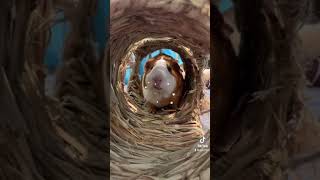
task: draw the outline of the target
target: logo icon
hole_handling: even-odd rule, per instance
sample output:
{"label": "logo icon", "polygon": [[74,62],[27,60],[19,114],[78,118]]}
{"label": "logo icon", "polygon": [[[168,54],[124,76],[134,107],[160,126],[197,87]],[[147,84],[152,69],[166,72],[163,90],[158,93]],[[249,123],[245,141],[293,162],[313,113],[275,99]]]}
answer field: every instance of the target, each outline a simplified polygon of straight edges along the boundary
{"label": "logo icon", "polygon": [[203,137],[200,139],[200,143],[203,144],[205,140],[205,137]]}
{"label": "logo icon", "polygon": [[208,149],[209,145],[208,144],[204,144],[206,139],[207,138],[203,137],[198,141],[201,143],[197,144],[197,145],[195,149],[196,152],[200,152],[210,150]]}

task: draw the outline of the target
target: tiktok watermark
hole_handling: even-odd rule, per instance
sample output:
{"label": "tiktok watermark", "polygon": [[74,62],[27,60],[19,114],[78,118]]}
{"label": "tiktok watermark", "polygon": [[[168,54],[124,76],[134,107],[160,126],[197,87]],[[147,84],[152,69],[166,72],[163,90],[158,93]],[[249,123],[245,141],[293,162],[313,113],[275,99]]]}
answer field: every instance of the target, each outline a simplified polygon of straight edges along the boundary
{"label": "tiktok watermark", "polygon": [[205,139],[207,138],[203,137],[199,140],[199,142],[196,147],[195,150],[195,152],[209,151],[210,149],[208,143],[205,143]]}

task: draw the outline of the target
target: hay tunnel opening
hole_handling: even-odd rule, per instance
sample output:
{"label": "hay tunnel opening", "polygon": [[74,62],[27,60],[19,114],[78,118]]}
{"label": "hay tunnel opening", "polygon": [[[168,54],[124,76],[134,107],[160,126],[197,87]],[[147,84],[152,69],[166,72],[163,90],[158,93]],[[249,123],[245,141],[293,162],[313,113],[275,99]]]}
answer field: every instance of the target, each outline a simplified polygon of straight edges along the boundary
{"label": "hay tunnel opening", "polygon": [[[192,90],[196,89],[197,82],[202,82],[197,79],[195,74],[200,72],[193,69],[198,69],[190,59],[192,52],[185,47],[177,47],[180,48],[181,55],[173,50],[164,48],[165,49],[152,50],[148,51],[146,48],[150,49],[153,46],[143,43],[142,47],[135,46],[131,48],[128,52],[129,54],[125,56],[120,65],[118,72],[118,76],[119,91],[124,93],[126,98],[130,98],[134,103],[131,105],[136,107],[134,109],[140,108],[142,110],[146,108],[146,101],[143,96],[143,88],[147,89],[148,86],[142,87],[142,81],[145,74],[145,65],[150,59],[164,54],[173,58],[172,61],[176,61],[178,64],[181,72],[180,72],[185,82],[185,86],[183,94],[181,98],[181,105],[177,107],[181,108],[186,101],[184,99],[188,98],[188,93]],[[168,107],[164,107],[156,114],[168,114],[176,112],[173,108]],[[146,50],[144,52],[149,52],[145,57],[139,52],[139,48],[143,48]],[[207,87],[203,85],[204,91],[209,91]],[[205,100],[209,101],[209,97],[207,95]],[[171,43],[165,41],[161,44]],[[156,42],[160,41],[156,39],[152,40]],[[144,57],[137,60],[136,57]],[[176,93],[171,93],[174,95]],[[170,86],[170,83],[167,84]]]}
{"label": "hay tunnel opening", "polygon": [[[210,99],[204,95],[204,91],[208,91],[208,83],[203,83],[203,69],[209,69],[210,57],[209,1],[192,1],[163,3],[136,1],[111,1],[110,11],[111,21],[109,50],[110,54],[111,93],[111,115],[110,130],[111,178],[118,179],[125,179],[133,176],[142,179],[168,178],[181,179],[185,177],[194,178],[202,176],[202,179],[209,179],[210,159],[210,128],[203,128],[201,121],[203,99]],[[183,70],[184,75],[183,79],[184,87],[181,97],[181,102],[177,108],[163,107],[156,112],[150,112],[146,102],[146,96],[143,92],[143,79],[146,71],[144,67],[150,58],[158,57],[157,53],[163,49],[179,56],[177,63],[179,69]],[[161,53],[172,58],[169,64],[174,62],[175,58],[161,51]],[[130,71],[128,68],[131,64]]]}
{"label": "hay tunnel opening", "polygon": [[170,49],[160,49],[149,53],[147,56],[143,57],[139,64],[137,64],[135,58],[137,57],[136,56],[133,52],[129,58],[129,60],[124,60],[120,66],[122,67],[120,70],[121,75],[120,79],[121,78],[123,82],[123,90],[126,92],[128,92],[128,87],[130,79],[132,76],[132,71],[136,68],[138,68],[138,73],[139,71],[138,77],[139,75],[139,80],[141,81],[143,74],[144,76],[145,71],[144,67],[147,62],[150,61],[150,58],[154,58],[156,56],[160,54],[164,54],[169,56],[175,60],[176,61],[177,61],[181,69],[183,69],[183,62],[180,55],[172,50]]}

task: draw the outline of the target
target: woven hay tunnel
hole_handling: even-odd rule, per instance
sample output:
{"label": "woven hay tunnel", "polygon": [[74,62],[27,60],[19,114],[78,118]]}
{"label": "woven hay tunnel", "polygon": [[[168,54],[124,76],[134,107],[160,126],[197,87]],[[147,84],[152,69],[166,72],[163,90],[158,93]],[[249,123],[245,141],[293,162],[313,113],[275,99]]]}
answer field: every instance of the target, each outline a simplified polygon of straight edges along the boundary
{"label": "woven hay tunnel", "polygon": [[[240,35],[239,53],[235,57],[230,56],[223,61],[214,61],[215,73],[213,80],[215,86],[213,90],[214,95],[213,124],[213,155],[213,178],[220,180],[236,179],[241,180],[260,180],[264,179],[273,180],[288,179],[293,164],[291,160],[294,155],[294,146],[298,145],[296,132],[301,130],[305,120],[309,118],[302,97],[303,83],[301,65],[300,43],[297,33],[300,26],[304,21],[306,10],[304,5],[305,1],[294,2],[285,0],[275,1],[255,1],[249,4],[244,0],[236,0],[234,4],[236,30]],[[228,57],[220,52],[220,57]],[[214,46],[214,51],[221,46]],[[225,81],[227,77],[229,81]]]}
{"label": "woven hay tunnel", "polygon": [[[79,1],[77,5],[72,1],[29,1],[7,1],[1,3],[2,24],[1,35],[0,81],[1,85],[1,110],[1,145],[3,152],[0,156],[1,162],[1,168],[0,179],[19,180],[43,180],[70,179],[79,180],[96,179],[102,180],[107,178],[109,169],[107,156],[108,138],[107,134],[108,130],[106,120],[108,115],[105,108],[104,96],[99,93],[104,88],[97,86],[102,84],[101,79],[97,57],[90,30],[90,22],[95,11],[96,1],[87,0]],[[45,78],[47,74],[43,63],[46,48],[50,39],[50,28],[55,23],[57,9],[63,10],[67,17],[61,21],[69,20],[71,27],[71,31],[67,36],[64,46],[63,66],[60,70],[58,77],[57,95],[52,97],[45,94]]]}
{"label": "woven hay tunnel", "polygon": [[[110,54],[111,96],[110,151],[111,179],[183,179],[187,177],[191,179],[209,179],[210,151],[194,152],[201,137],[205,136],[205,145],[210,145],[210,131],[204,135],[199,119],[200,115],[199,105],[201,97],[202,87],[200,73],[209,54],[210,39],[209,24],[209,1],[141,1],[135,0],[129,1],[119,1],[113,0],[110,5],[111,10],[110,17],[111,21],[109,49]],[[120,68],[124,67],[133,53],[136,58],[136,63],[139,64],[140,60],[148,54],[162,48],[168,48],[178,53],[182,57],[186,73],[187,91],[179,111],[175,113],[150,114],[146,109],[141,94],[141,83],[138,78],[138,71],[136,67],[130,81],[128,94],[124,93],[122,86],[121,73],[124,71]]]}

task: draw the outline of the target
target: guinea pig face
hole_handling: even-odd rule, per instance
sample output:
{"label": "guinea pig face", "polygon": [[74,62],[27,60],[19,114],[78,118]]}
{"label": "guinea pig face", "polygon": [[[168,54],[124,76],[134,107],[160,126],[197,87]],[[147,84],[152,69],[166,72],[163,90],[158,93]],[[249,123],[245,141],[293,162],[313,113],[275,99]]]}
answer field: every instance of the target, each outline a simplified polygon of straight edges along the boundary
{"label": "guinea pig face", "polygon": [[171,96],[175,89],[177,84],[177,73],[179,73],[179,69],[180,69],[179,65],[173,60],[169,57],[163,55],[156,58],[148,61],[145,66],[144,84],[143,90],[143,94],[147,101],[148,101],[156,105],[161,99],[167,98]]}

